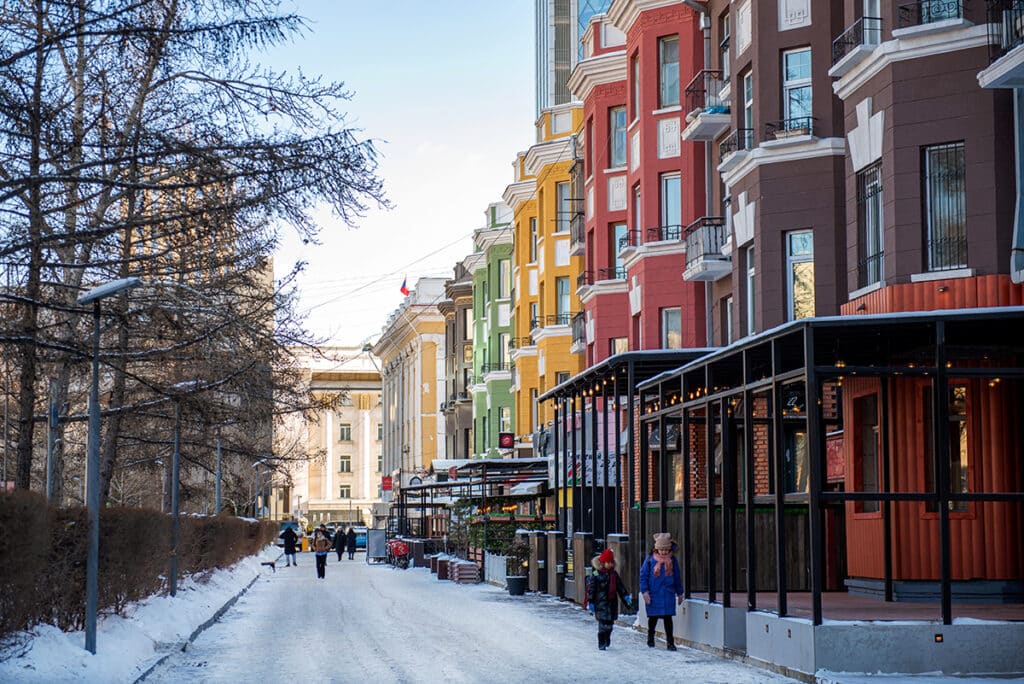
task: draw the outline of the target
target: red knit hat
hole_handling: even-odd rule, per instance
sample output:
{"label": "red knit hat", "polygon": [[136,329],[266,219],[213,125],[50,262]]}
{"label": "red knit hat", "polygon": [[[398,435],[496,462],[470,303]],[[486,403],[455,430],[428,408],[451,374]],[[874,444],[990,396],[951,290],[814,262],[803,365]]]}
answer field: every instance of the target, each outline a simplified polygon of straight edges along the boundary
{"label": "red knit hat", "polygon": [[601,563],[614,563],[614,554],[612,550],[607,548],[603,551],[602,551],[598,558]]}

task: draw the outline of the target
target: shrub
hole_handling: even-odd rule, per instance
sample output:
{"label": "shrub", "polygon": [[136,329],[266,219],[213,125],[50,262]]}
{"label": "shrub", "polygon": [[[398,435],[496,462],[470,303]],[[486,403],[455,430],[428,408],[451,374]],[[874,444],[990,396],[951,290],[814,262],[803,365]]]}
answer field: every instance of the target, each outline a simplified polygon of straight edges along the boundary
{"label": "shrub", "polygon": [[502,555],[506,556],[506,575],[513,576],[522,575],[526,575],[526,567],[531,555],[531,547],[528,540],[520,536],[514,536],[506,545],[502,551]]}

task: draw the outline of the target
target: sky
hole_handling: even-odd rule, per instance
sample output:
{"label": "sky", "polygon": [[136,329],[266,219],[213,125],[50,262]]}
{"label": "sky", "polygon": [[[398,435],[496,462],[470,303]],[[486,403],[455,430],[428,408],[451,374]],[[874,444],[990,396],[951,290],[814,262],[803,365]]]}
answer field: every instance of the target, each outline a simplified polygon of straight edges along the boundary
{"label": "sky", "polygon": [[293,10],[309,20],[310,31],[295,43],[256,57],[267,66],[343,82],[354,98],[345,105],[350,125],[363,130],[361,136],[377,141],[381,156],[379,172],[393,210],[371,209],[353,230],[325,209],[314,213],[322,232],[319,245],[302,245],[289,232],[275,258],[276,275],[286,274],[297,259],[309,264],[299,283],[301,310],[307,312],[306,328],[329,344],[357,344],[377,340],[389,314],[403,302],[400,287],[405,277],[411,290],[420,276],[452,277],[454,266],[473,251],[472,232],[484,226],[486,205],[497,200],[512,181],[515,156],[534,141],[534,103],[533,0],[392,0],[373,2],[350,0],[283,0],[283,11]]}

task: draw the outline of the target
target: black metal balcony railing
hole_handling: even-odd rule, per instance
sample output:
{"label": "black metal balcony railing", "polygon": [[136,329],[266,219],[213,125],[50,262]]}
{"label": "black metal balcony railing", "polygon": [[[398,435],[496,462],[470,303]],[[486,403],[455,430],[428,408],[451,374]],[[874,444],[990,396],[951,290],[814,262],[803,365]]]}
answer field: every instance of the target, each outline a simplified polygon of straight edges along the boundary
{"label": "black metal balcony railing", "polygon": [[577,288],[593,285],[595,280],[593,271],[584,271],[577,275]]}
{"label": "black metal balcony railing", "polygon": [[586,319],[585,312],[579,312],[572,317],[572,336],[573,344],[584,344],[586,339],[586,334],[585,327]]}
{"label": "black metal balcony railing", "polygon": [[531,331],[536,329],[540,327],[540,320],[537,318],[531,318],[530,321],[530,329]]}
{"label": "black metal balcony railing", "polygon": [[953,270],[967,267],[967,239],[963,234],[929,240],[927,245],[929,262],[928,266],[930,271],[936,271]]}
{"label": "black metal balcony railing", "polygon": [[722,258],[722,248],[729,236],[725,226],[725,217],[705,217],[698,218],[685,229],[686,243],[686,262],[687,268],[702,258],[716,257]]}
{"label": "black metal balcony railing", "polygon": [[631,247],[638,247],[640,244],[640,230],[629,230],[624,237],[619,239],[618,248],[619,252]]}
{"label": "black metal balcony railing", "polygon": [[838,37],[832,43],[832,65],[836,64],[844,57],[859,46],[866,45],[876,45],[881,42],[881,33],[882,29],[881,18],[875,17],[862,17],[849,27]]}
{"label": "black metal balcony railing", "polygon": [[508,370],[508,364],[505,362],[498,361],[500,362],[494,362],[481,365],[481,374],[485,375],[489,373]]}
{"label": "black metal balcony railing", "polygon": [[570,225],[571,242],[575,245],[584,245],[586,238],[586,229],[584,215],[577,211],[573,216]]}
{"label": "black metal balcony railing", "polygon": [[688,112],[719,113],[730,113],[730,103],[720,97],[720,92],[725,84],[720,70],[710,70],[706,69],[698,72],[684,90]]}
{"label": "black metal balcony railing", "polygon": [[884,250],[868,256],[858,262],[858,287],[862,288],[881,281],[884,273]]}
{"label": "black metal balcony railing", "polygon": [[623,267],[609,267],[607,268],[602,268],[598,270],[598,280],[625,280],[626,276],[626,269]]}
{"label": "black metal balcony railing", "polygon": [[899,28],[904,28],[922,25],[950,19],[963,18],[963,10],[964,0],[918,0],[898,6],[897,22]]}
{"label": "black metal balcony railing", "polygon": [[535,345],[532,337],[526,336],[524,337],[519,337],[513,338],[510,342],[510,348],[521,348]]}
{"label": "black metal balcony railing", "polygon": [[989,0],[987,7],[987,17],[989,40],[990,62],[994,61],[1016,47],[1024,43],[1024,0]]}
{"label": "black metal balcony railing", "polygon": [[814,117],[804,116],[768,122],[765,125],[765,140],[777,140],[792,136],[805,135],[814,135]]}
{"label": "black metal balcony railing", "polygon": [[752,149],[754,145],[754,133],[753,129],[747,128],[741,128],[733,131],[720,143],[719,148],[720,159],[723,160],[733,153]]}
{"label": "black metal balcony railing", "polygon": [[682,225],[668,225],[666,226],[659,226],[648,228],[646,234],[646,242],[669,241],[677,241],[681,239],[682,235]]}
{"label": "black metal balcony railing", "polygon": [[549,314],[544,317],[544,322],[545,326],[554,326],[559,325],[566,326],[570,325],[573,314],[569,313],[562,313],[560,314]]}

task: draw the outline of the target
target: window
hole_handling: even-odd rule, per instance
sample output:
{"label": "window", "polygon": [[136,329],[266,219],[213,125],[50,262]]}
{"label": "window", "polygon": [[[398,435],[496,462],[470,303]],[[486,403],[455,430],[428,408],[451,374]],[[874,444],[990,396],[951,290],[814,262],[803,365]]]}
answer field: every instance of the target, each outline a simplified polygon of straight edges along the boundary
{"label": "window", "polygon": [[681,340],[681,310],[679,307],[661,308],[661,340],[663,349],[679,349],[682,347]]}
{"label": "window", "polygon": [[724,345],[731,344],[734,340],[733,326],[732,322],[733,316],[733,298],[731,295],[723,298],[722,302],[721,315],[722,341]]}
{"label": "window", "polygon": [[377,453],[376,470],[378,472],[382,472],[383,468],[383,457],[382,453]]}
{"label": "window", "polygon": [[783,53],[783,85],[782,83],[784,130],[792,130],[806,128],[811,129],[812,105],[811,64],[811,48],[803,48],[789,51]]}
{"label": "window", "polygon": [[743,134],[742,144],[742,149],[751,149],[753,145],[754,115],[754,100],[753,77],[752,70],[748,70],[742,77],[743,105],[743,115],[741,124],[742,128],[746,129]]}
{"label": "window", "polygon": [[859,287],[864,287],[881,281],[884,276],[884,266],[882,198],[882,179],[880,162],[870,166],[857,174],[858,222],[859,243],[858,248],[859,263],[858,272]]}
{"label": "window", "polygon": [[593,117],[589,117],[586,122],[585,139],[585,174],[588,178],[593,172],[593,151],[594,121]]}
{"label": "window", "polygon": [[569,194],[570,184],[567,182],[558,182],[556,186],[557,209],[556,228],[556,232],[564,232],[569,230],[569,226],[572,215],[572,206]]}
{"label": "window", "polygon": [[470,343],[463,346],[463,364],[471,364],[473,361],[473,347]]}
{"label": "window", "polygon": [[729,11],[727,9],[721,16],[719,20],[719,34],[720,38],[719,55],[719,65],[722,72],[722,78],[724,82],[728,82],[730,75],[730,68],[731,64],[730,53],[731,24]]}
{"label": "window", "polygon": [[509,259],[502,259],[498,261],[499,271],[499,290],[498,297],[503,299],[508,298],[511,287],[511,272],[510,265],[511,263]]}
{"label": "window", "polygon": [[569,277],[564,276],[556,277],[556,312],[558,316],[558,325],[567,325],[570,311],[570,296]]}
{"label": "window", "polygon": [[530,232],[529,243],[529,263],[536,263],[537,259],[538,251],[537,217],[531,217],[529,221],[529,228]]}
{"label": "window", "polygon": [[511,361],[511,356],[510,337],[509,333],[499,333],[498,337],[499,355],[499,359],[506,369],[507,369]]}
{"label": "window", "polygon": [[530,399],[531,421],[531,433],[536,431],[538,428],[538,388],[531,388],[529,393]]}
{"label": "window", "polygon": [[383,439],[383,424],[381,423],[377,423],[377,438],[376,436],[377,441],[382,441]]}
{"label": "window", "polygon": [[568,381],[570,378],[570,373],[564,371],[556,373],[556,384],[560,385],[561,384]]}
{"label": "window", "polygon": [[746,251],[746,290],[745,294],[746,304],[746,335],[753,335],[756,331],[755,318],[756,286],[755,249],[751,245]]}
{"label": "window", "polygon": [[468,308],[463,310],[463,327],[466,340],[472,340],[474,336],[473,333],[474,328],[473,319],[473,308]]}
{"label": "window", "polygon": [[507,406],[499,407],[499,432],[512,432],[511,413],[511,407]]}
{"label": "window", "polygon": [[613,224],[610,232],[611,238],[611,258],[608,260],[613,263],[616,270],[616,278],[620,273],[624,275],[625,266],[624,261],[620,254],[620,245],[623,244],[623,240],[627,237],[627,224],[623,222]]}
{"label": "window", "polygon": [[[641,207],[641,190],[639,182],[638,184],[634,186],[632,196],[632,211],[633,225],[637,235],[641,235],[642,227],[641,220],[642,216]],[[636,247],[640,243],[638,238]]]}
{"label": "window", "polygon": [[609,168],[626,167],[627,132],[625,107],[614,107],[609,110],[609,121],[610,151]]}
{"label": "window", "polygon": [[928,271],[950,270],[967,267],[966,213],[965,208],[965,171],[964,142],[932,146],[924,148],[924,175],[925,219],[928,263]]}
{"label": "window", "polygon": [[[660,175],[661,227],[681,227],[681,178],[679,173],[665,173]],[[660,236],[662,240],[671,239],[663,229]]]}
{"label": "window", "polygon": [[787,304],[789,320],[795,320],[815,315],[814,286],[813,231],[795,231],[787,234],[786,238],[787,248],[787,281],[788,297]]}
{"label": "window", "polygon": [[347,499],[351,498],[351,485],[339,485],[339,495],[338,495],[340,499]]}
{"label": "window", "polygon": [[659,108],[679,105],[679,57],[678,36],[669,36],[658,39],[659,69]]}
{"label": "window", "polygon": [[610,339],[610,354],[613,355],[624,353],[629,350],[628,337],[618,337]]}
{"label": "window", "polygon": [[338,455],[338,473],[347,473],[351,472],[351,455]]}
{"label": "window", "polygon": [[[867,492],[880,492],[879,472],[879,423],[877,405],[877,395],[872,394],[854,399],[854,417],[857,433],[855,437],[855,457],[857,461],[855,468],[855,476],[858,480],[858,491]],[[881,509],[878,501],[857,502],[856,510],[863,512],[877,512]]]}
{"label": "window", "polygon": [[348,442],[352,441],[351,424],[345,423],[339,424],[339,435],[338,440],[342,442]]}
{"label": "window", "polygon": [[530,316],[530,330],[540,327],[539,326],[538,302],[532,302],[529,304]]}
{"label": "window", "polygon": [[[949,488],[951,493],[958,494],[970,492],[968,474],[968,456],[967,385],[950,385],[949,389],[948,402],[948,426],[949,450],[947,463],[949,468]],[[932,400],[932,387],[926,386],[922,390],[923,408],[925,487],[926,491],[933,492],[937,489],[934,465],[935,444],[934,439],[934,418]],[[969,502],[950,502],[950,511],[968,511]],[[937,512],[937,506],[929,501],[925,509],[930,512]]]}
{"label": "window", "polygon": [[634,54],[631,60],[631,72],[632,78],[631,101],[632,120],[638,120],[641,106],[640,87],[640,73],[639,54]]}
{"label": "window", "polygon": [[[863,37],[863,45],[877,45],[880,41],[881,0],[864,0],[863,9],[864,24]],[[869,23],[868,18],[873,19]]]}

